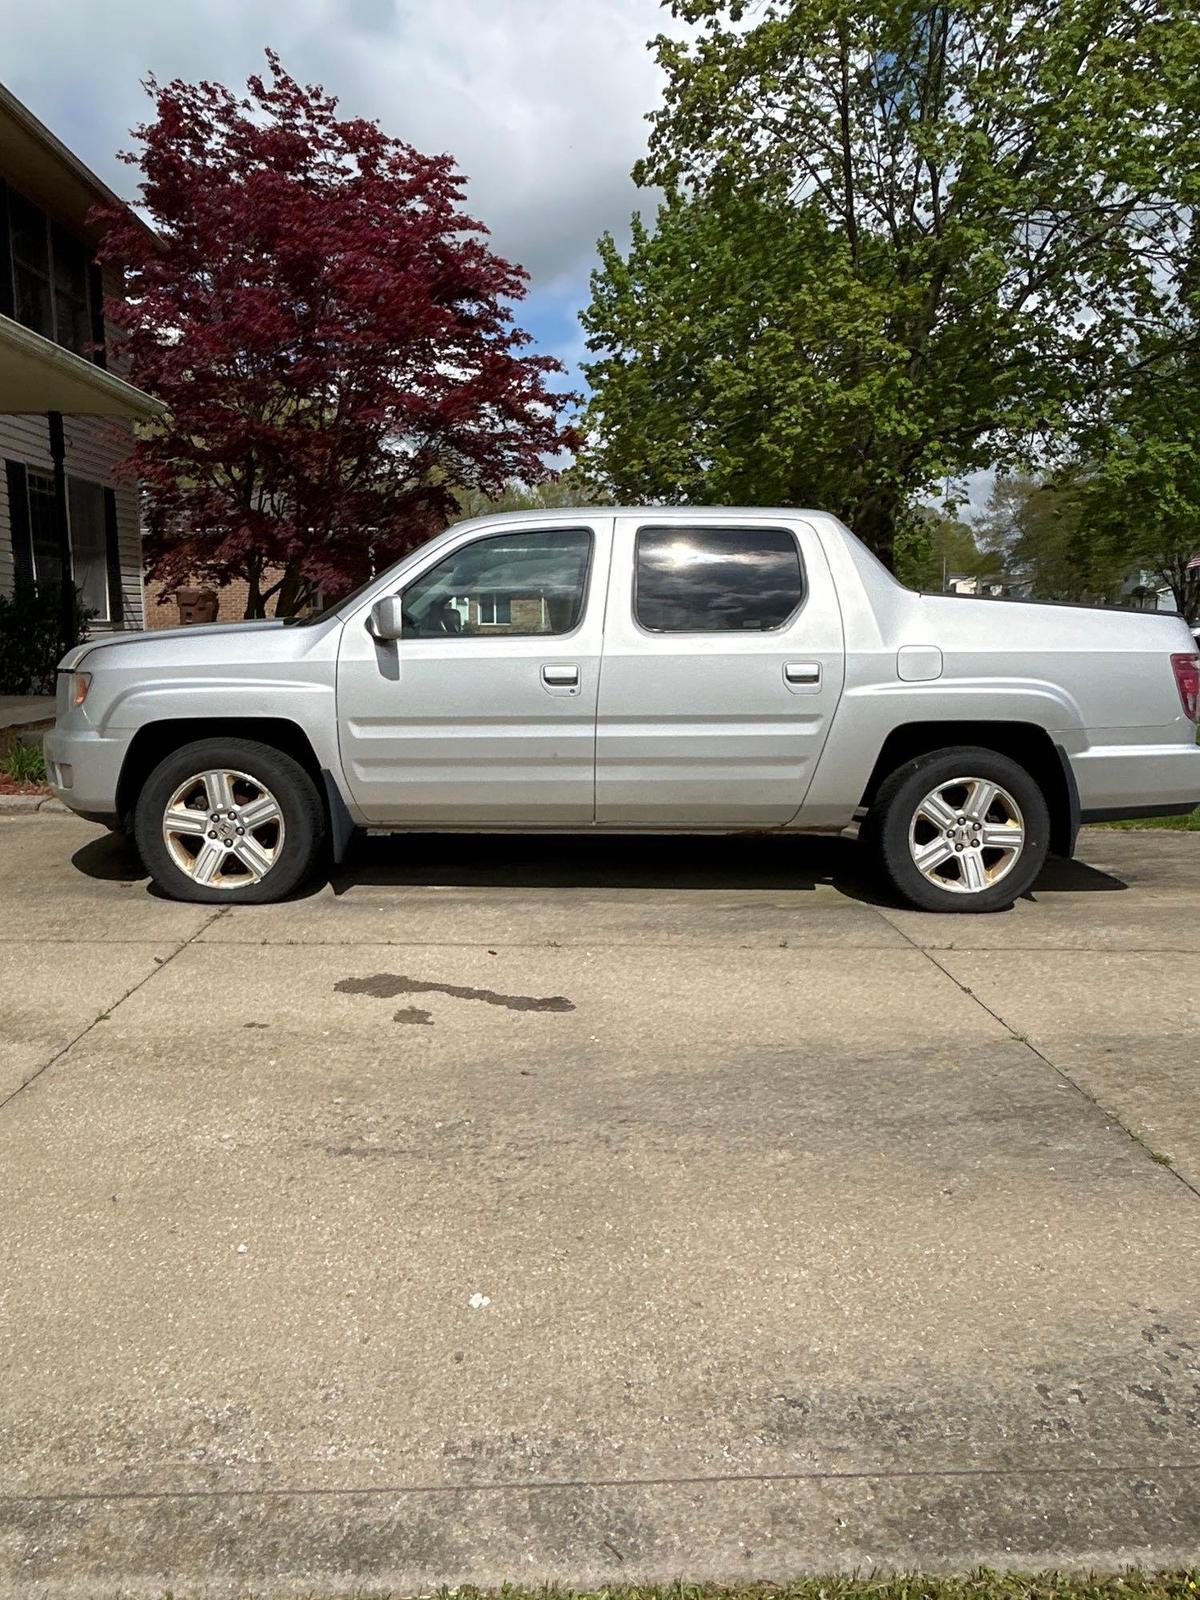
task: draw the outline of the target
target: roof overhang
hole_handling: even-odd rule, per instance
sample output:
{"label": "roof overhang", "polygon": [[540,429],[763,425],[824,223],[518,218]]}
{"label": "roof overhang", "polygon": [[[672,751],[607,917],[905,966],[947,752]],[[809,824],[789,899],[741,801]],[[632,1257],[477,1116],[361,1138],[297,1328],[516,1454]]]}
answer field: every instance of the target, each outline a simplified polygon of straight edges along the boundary
{"label": "roof overhang", "polygon": [[45,413],[53,411],[68,415],[94,415],[148,420],[164,413],[162,403],[124,380],[0,314],[0,413]]}
{"label": "roof overhang", "polygon": [[88,219],[93,207],[121,207],[127,204],[52,133],[21,101],[0,83],[0,149],[3,153],[4,176],[20,191],[51,210],[62,221],[95,241],[103,230]]}

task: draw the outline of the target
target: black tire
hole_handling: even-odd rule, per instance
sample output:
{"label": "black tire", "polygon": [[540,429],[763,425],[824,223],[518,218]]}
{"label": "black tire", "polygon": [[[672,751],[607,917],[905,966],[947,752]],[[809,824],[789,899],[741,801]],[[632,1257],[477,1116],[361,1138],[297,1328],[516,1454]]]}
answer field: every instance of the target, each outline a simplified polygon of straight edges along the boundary
{"label": "black tire", "polygon": [[[185,745],[164,758],[149,775],[135,802],[133,832],[143,864],[159,888],[172,899],[210,904],[265,903],[286,898],[310,876],[320,855],[326,829],[323,804],[313,779],[294,758],[264,743],[247,739],[214,737]],[[228,845],[212,831],[194,841],[197,854],[208,839],[229,850],[230,873],[217,883],[199,882],[178,864],[164,836],[164,817],[172,797],[192,777],[211,771],[245,775],[275,802],[282,821],[261,825],[256,836],[265,853],[276,850],[271,863],[256,880],[236,855],[237,839]],[[234,808],[252,803],[253,789],[239,779],[233,786]],[[190,833],[177,840],[176,847],[184,857],[193,848]],[[196,813],[205,828],[204,810]],[[235,874],[245,871],[240,882]]]}
{"label": "black tire", "polygon": [[[889,886],[908,904],[922,910],[956,913],[982,913],[1006,909],[1031,888],[1044,864],[1049,844],[1050,818],[1045,795],[1029,772],[1006,756],[982,747],[952,747],[913,758],[888,776],[880,786],[859,836],[864,846],[873,857]],[[963,880],[961,865],[951,853],[938,871],[941,881],[935,882],[918,867],[910,846],[910,828],[919,846],[924,829],[937,841],[936,828],[917,813],[929,795],[965,776],[997,784],[1019,807],[1022,842],[1010,865],[1003,850],[984,850],[979,857],[988,872],[1003,873],[978,891],[954,886]],[[953,851],[949,833],[942,835]]]}

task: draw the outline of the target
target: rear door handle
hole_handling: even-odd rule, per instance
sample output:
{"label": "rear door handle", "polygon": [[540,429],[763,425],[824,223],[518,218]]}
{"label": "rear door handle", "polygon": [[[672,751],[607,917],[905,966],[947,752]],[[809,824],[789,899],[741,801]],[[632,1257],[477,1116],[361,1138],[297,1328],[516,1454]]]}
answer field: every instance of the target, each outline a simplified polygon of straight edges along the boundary
{"label": "rear door handle", "polygon": [[548,692],[573,694],[577,693],[580,685],[580,669],[577,663],[552,663],[541,666],[541,681]]}
{"label": "rear door handle", "polygon": [[786,662],[783,671],[785,682],[791,686],[819,686],[821,679],[821,668],[818,662]]}

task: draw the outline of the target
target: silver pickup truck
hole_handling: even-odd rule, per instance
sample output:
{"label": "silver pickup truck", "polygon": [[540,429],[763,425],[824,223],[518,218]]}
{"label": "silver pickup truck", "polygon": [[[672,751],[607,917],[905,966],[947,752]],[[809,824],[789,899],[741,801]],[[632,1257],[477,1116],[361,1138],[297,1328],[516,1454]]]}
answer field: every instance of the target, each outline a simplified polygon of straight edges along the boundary
{"label": "silver pickup truck", "polygon": [[113,826],[131,825],[146,869],[169,896],[200,902],[262,902],[288,895],[325,859],[340,859],[356,827],[388,830],[840,833],[853,823],[896,895],[930,911],[986,911],[1005,907],[1032,886],[1048,851],[1071,855],[1080,821],[1187,812],[1200,801],[1196,722],[1200,659],[1182,617],[910,593],[831,515],[789,509],[590,509],[488,517],[453,527],[317,618],[198,627],[83,643],[60,663],[57,725],[45,742],[52,788],[75,812]]}

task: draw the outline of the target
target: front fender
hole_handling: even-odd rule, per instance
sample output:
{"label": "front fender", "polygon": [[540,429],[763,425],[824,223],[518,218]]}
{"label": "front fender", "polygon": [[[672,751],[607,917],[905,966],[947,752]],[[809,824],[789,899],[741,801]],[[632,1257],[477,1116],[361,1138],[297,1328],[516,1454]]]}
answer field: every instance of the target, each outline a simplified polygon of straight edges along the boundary
{"label": "front fender", "polygon": [[102,738],[131,737],[149,725],[170,721],[274,720],[291,722],[304,732],[321,766],[338,773],[335,696],[332,686],[284,679],[256,679],[250,682],[231,676],[226,678],[209,675],[191,680],[182,677],[167,682],[123,685],[107,702],[95,725]]}

